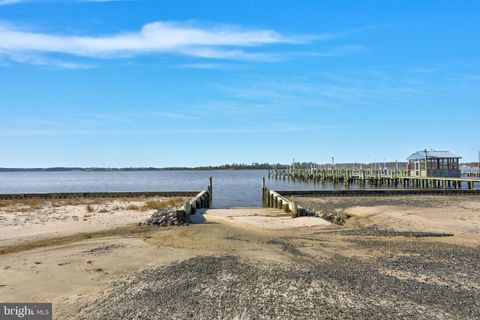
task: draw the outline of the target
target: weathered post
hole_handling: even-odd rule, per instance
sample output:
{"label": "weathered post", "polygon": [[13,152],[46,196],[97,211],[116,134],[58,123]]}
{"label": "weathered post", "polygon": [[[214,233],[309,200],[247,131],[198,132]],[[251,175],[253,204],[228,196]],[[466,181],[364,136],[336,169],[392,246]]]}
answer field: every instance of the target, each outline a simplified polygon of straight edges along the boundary
{"label": "weathered post", "polygon": [[291,204],[291,212],[292,218],[294,218],[298,217],[298,207],[296,201],[292,201]]}
{"label": "weathered post", "polygon": [[184,217],[178,220],[181,220],[180,223],[190,223],[190,216],[192,211],[192,207],[190,203],[191,202],[185,202],[184,207]]}
{"label": "weathered post", "polygon": [[262,202],[265,206],[266,202],[266,197],[265,190],[266,192],[265,185],[265,177],[262,177]]}
{"label": "weathered post", "polygon": [[213,203],[213,178],[211,177],[209,177],[209,185],[208,189],[209,193],[209,208],[211,208]]}

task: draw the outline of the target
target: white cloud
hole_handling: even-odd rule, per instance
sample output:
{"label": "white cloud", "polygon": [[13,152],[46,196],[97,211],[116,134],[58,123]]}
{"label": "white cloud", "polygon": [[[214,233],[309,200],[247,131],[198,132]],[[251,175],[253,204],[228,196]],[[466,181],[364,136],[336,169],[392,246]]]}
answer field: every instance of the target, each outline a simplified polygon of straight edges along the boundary
{"label": "white cloud", "polygon": [[19,3],[23,1],[21,0],[0,0],[0,6],[5,5]]}
{"label": "white cloud", "polygon": [[41,53],[45,54],[56,53],[85,57],[103,58],[108,57],[128,57],[142,54],[155,53],[172,53],[184,55],[215,59],[250,60],[263,60],[273,58],[263,53],[253,53],[244,51],[244,47],[255,47],[274,44],[301,43],[303,39],[287,37],[277,32],[270,30],[246,30],[228,26],[217,26],[201,27],[191,24],[167,22],[154,22],[145,25],[137,32],[127,32],[108,35],[94,36],[87,36],[65,35],[26,31],[7,25],[0,25],[0,49],[4,54],[33,53]]}
{"label": "white cloud", "polygon": [[[15,4],[28,2],[32,2],[35,0],[0,0],[0,6],[5,5]],[[71,2],[120,2],[129,1],[131,0],[71,0]],[[34,2],[51,2],[47,0],[42,1],[38,0]]]}
{"label": "white cloud", "polygon": [[[45,57],[39,55],[21,54],[6,54],[9,60],[17,63],[32,64],[30,65],[43,66],[53,67],[55,68],[72,70],[77,69],[89,69],[96,67],[90,64],[80,63],[68,61],[57,59],[53,59]],[[8,66],[8,63],[4,62],[3,66]],[[0,57],[2,53],[0,50]]]}
{"label": "white cloud", "polygon": [[226,64],[214,63],[192,63],[188,64],[184,64],[177,67],[185,69],[196,69],[211,70],[215,69],[219,70],[230,69],[233,67],[231,66]]}
{"label": "white cloud", "polygon": [[120,136],[135,135],[161,135],[170,134],[174,135],[197,134],[246,134],[269,133],[284,133],[307,132],[316,132],[326,130],[332,130],[359,127],[350,125],[341,125],[293,126],[287,126],[283,123],[279,123],[278,125],[265,128],[259,128],[256,126],[248,127],[244,126],[240,127],[216,128],[184,128],[157,130],[134,130],[128,131],[106,130],[97,129],[87,130],[81,129],[77,130],[65,129],[67,130],[21,129],[16,128],[4,129],[0,129],[0,137],[29,136],[85,136],[92,135],[97,136],[102,135],[113,136],[122,135]]}

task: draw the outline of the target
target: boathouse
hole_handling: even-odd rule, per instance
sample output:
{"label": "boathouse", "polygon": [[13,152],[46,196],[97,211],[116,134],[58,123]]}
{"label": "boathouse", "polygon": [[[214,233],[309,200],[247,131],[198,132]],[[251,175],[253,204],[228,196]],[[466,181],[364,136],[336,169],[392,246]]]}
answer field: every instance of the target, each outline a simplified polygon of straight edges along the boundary
{"label": "boathouse", "polygon": [[408,159],[408,167],[409,175],[413,177],[460,177],[461,175],[459,164],[460,157],[448,151],[443,151],[425,150],[423,151],[419,151],[411,155]]}

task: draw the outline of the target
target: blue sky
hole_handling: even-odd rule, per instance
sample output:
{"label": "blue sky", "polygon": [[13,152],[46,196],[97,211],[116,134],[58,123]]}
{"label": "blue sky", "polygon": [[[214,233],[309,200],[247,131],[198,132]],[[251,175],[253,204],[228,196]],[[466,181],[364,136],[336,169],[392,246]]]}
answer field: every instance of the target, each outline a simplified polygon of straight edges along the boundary
{"label": "blue sky", "polygon": [[416,150],[427,148],[450,150],[463,156],[465,161],[475,161],[480,147],[480,1],[299,1],[82,1],[0,0],[0,167],[97,166],[189,166],[247,162],[290,162],[293,157],[300,161],[329,162],[332,155],[338,162],[403,160]]}

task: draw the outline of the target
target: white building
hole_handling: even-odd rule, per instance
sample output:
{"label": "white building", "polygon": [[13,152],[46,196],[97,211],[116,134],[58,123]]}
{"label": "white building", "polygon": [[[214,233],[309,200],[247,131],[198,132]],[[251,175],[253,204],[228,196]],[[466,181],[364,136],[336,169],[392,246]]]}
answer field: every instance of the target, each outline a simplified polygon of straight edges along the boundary
{"label": "white building", "polygon": [[462,158],[447,151],[443,151],[425,150],[423,151],[419,151],[411,155],[408,159],[408,168],[410,176],[417,177],[461,177],[461,172],[459,166],[459,160]]}

